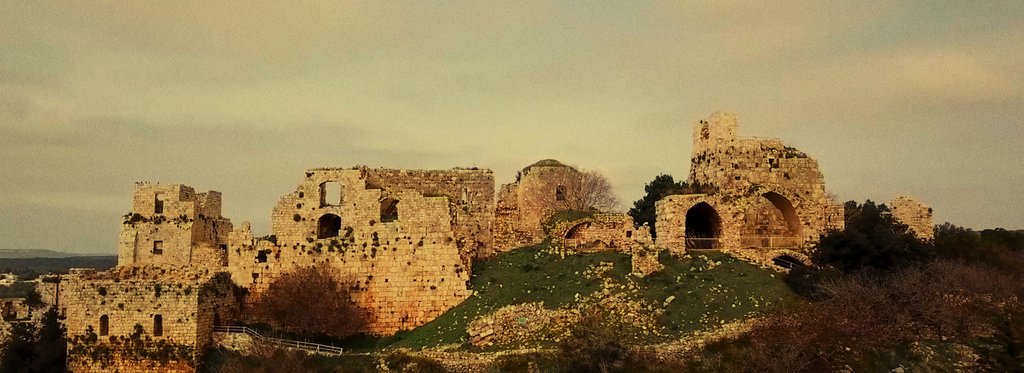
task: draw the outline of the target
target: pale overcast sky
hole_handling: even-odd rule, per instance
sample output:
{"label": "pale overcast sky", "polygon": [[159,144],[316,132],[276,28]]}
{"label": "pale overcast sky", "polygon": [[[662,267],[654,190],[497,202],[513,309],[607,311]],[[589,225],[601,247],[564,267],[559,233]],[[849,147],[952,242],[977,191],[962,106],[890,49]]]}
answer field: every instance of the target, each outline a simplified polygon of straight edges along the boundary
{"label": "pale overcast sky", "polygon": [[250,220],[258,234],[268,233],[270,211],[279,196],[295,189],[307,167],[361,165],[401,168],[485,167],[494,170],[498,184],[512,181],[517,169],[543,158],[554,158],[608,175],[625,207],[642,195],[642,186],[660,172],[686,178],[693,122],[719,110],[739,113],[741,134],[779,138],[819,159],[829,189],[842,199],[887,201],[903,193],[916,196],[935,207],[937,224],[946,221],[971,227],[1024,228],[1024,1],[969,2],[961,1],[876,2],[807,0],[754,3],[725,1],[615,2],[367,2],[327,5],[312,2],[216,1],[3,1],[0,11],[0,249],[49,249],[87,253],[115,253],[121,216],[129,210],[133,181],[180,183],[224,192],[224,214],[238,224]]}

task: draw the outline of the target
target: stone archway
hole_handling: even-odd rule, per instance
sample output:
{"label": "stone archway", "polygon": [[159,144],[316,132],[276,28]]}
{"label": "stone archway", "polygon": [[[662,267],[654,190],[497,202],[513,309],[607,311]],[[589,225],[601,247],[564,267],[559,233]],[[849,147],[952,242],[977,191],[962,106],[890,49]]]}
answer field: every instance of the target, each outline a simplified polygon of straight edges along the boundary
{"label": "stone archway", "polygon": [[803,227],[796,209],[790,200],[779,193],[773,192],[766,192],[760,196],[771,202],[778,211],[781,212],[790,236],[800,237],[803,232]]}
{"label": "stone archway", "polygon": [[718,244],[722,234],[722,221],[718,211],[706,202],[699,202],[686,211],[685,229],[686,249],[713,249],[718,248]]}
{"label": "stone archway", "polygon": [[565,239],[580,239],[584,238],[583,232],[590,227],[591,223],[590,221],[584,221],[576,224],[566,231],[563,237]]}
{"label": "stone archway", "polygon": [[803,225],[796,209],[790,200],[777,192],[769,191],[753,197],[745,206],[745,210],[742,215],[743,219],[739,225],[740,235],[740,246],[746,248],[797,248],[804,243]]}

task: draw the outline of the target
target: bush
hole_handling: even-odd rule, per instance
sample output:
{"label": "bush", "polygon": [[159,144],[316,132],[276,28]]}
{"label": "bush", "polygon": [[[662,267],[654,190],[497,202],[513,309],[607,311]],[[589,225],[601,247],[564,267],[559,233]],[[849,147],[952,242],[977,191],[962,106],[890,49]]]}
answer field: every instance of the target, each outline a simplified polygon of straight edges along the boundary
{"label": "bush", "polygon": [[653,349],[627,345],[623,341],[628,339],[621,322],[604,310],[591,309],[584,312],[579,321],[571,327],[569,337],[560,341],[556,364],[565,372],[674,372],[681,371],[682,366],[676,366],[673,362],[661,361],[655,356]]}
{"label": "bush", "polygon": [[396,352],[388,355],[383,359],[385,365],[389,371],[425,373],[444,373],[448,371],[437,361],[424,357],[412,355],[402,352]]}
{"label": "bush", "polygon": [[44,315],[38,328],[33,323],[12,323],[10,332],[4,344],[0,348],[0,372],[62,372],[66,370],[66,345],[63,326],[59,323],[56,310],[51,307]]}
{"label": "bush", "polygon": [[709,347],[704,357],[690,366],[693,370],[712,371],[833,371],[848,365],[857,370],[882,353],[913,342],[936,340],[968,343],[1001,326],[1010,332],[1003,333],[1008,352],[998,356],[1020,356],[1014,349],[1021,332],[1013,327],[1015,318],[1007,315],[1020,314],[1024,292],[1020,274],[982,265],[948,261],[941,261],[909,267],[886,275],[858,274],[823,282],[819,291],[824,300],[807,304],[789,313],[758,321],[747,335],[738,340],[720,342]]}
{"label": "bush", "polygon": [[348,288],[340,284],[326,264],[316,267],[302,267],[282,275],[274,280],[262,294],[254,302],[253,312],[257,320],[265,322],[272,326],[286,331],[303,335],[323,335],[335,337],[347,337],[364,329],[366,322],[361,315],[367,314],[351,302]]}
{"label": "bush", "polygon": [[789,273],[785,275],[784,280],[791,290],[795,293],[803,297],[811,299],[819,300],[824,296],[819,291],[820,289],[819,284],[825,281],[835,280],[842,277],[842,273],[832,268],[823,268],[808,266],[798,266],[791,269]]}
{"label": "bush", "polygon": [[845,273],[850,273],[862,270],[891,270],[904,266],[929,260],[935,256],[931,246],[917,238],[906,225],[898,222],[891,214],[885,205],[875,205],[870,199],[861,206],[852,201],[846,203],[846,226],[844,230],[826,234],[821,240],[812,258],[815,264],[833,267]]}

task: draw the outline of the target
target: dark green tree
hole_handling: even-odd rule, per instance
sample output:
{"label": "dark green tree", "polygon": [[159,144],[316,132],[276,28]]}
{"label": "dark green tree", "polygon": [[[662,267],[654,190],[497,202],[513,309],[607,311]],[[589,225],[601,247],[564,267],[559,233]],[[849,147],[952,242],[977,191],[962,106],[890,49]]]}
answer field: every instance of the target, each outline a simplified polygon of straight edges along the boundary
{"label": "dark green tree", "polygon": [[924,261],[934,256],[933,247],[917,239],[907,226],[897,221],[885,205],[877,205],[868,199],[864,204],[846,203],[846,226],[843,231],[831,232],[823,236],[812,259],[816,264],[830,266],[847,273],[866,269],[889,270],[909,264]]}
{"label": "dark green tree", "polygon": [[56,310],[52,308],[44,314],[40,327],[28,322],[17,322],[12,324],[10,337],[2,347],[3,353],[0,359],[0,372],[34,372],[44,373],[65,371],[66,355],[65,332],[58,320]]}
{"label": "dark green tree", "polygon": [[656,216],[655,203],[659,200],[666,196],[674,194],[682,193],[689,189],[687,183],[683,181],[676,182],[671,175],[661,174],[654,178],[651,182],[645,185],[645,196],[634,202],[634,206],[630,209],[628,213],[633,219],[635,226],[639,227],[645,223],[647,223],[651,229],[653,236],[655,233],[655,224]]}

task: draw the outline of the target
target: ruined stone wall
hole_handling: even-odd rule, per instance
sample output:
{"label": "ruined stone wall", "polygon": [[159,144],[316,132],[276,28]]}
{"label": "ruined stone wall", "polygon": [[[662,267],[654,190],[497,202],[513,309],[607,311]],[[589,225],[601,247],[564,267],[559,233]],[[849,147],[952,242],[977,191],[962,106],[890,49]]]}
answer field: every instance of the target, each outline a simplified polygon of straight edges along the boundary
{"label": "ruined stone wall", "polygon": [[64,292],[65,290],[62,285],[60,275],[42,275],[36,282],[36,291],[40,294],[40,298],[44,304],[41,311],[44,312],[50,308],[56,307],[59,316],[63,318],[66,314],[66,300]]}
{"label": "ruined stone wall", "polygon": [[529,245],[533,238],[533,233],[520,229],[518,201],[518,183],[501,185],[496,203],[494,226],[494,235],[493,240],[496,251],[503,252],[518,247]]}
{"label": "ruined stone wall", "polygon": [[125,217],[119,239],[118,266],[157,264],[208,266],[222,266],[226,264],[226,250],[227,238],[232,228],[230,221],[220,216],[221,204],[221,195],[217,192],[196,193],[193,188],[178,184],[159,184],[137,183],[131,210]]}
{"label": "ruined stone wall", "polygon": [[638,228],[634,227],[632,218],[626,214],[605,213],[595,215],[591,217],[558,224],[552,231],[552,235],[565,248],[584,252],[589,251],[607,249],[614,249],[626,252],[654,244],[649,229],[646,225]]}
{"label": "ruined stone wall", "polygon": [[689,194],[687,195],[670,195],[656,202],[656,223],[657,237],[656,244],[660,247],[667,248],[673,253],[679,255],[685,253],[686,245],[686,239],[687,213],[696,206],[700,204],[705,204],[714,210],[714,230],[720,240],[715,248],[739,248],[740,226],[735,220],[741,213],[731,202],[719,195],[697,194]]}
{"label": "ruined stone wall", "polygon": [[634,248],[631,253],[631,274],[638,277],[645,277],[664,269],[664,265],[660,263],[659,258],[660,252],[662,251],[653,246],[642,247]]}
{"label": "ruined stone wall", "polygon": [[[232,243],[229,252],[232,272],[237,283],[248,285],[251,297],[256,298],[276,277],[297,267],[324,264],[334,267],[336,275],[345,287],[351,289],[354,303],[366,313],[360,316],[369,322],[366,332],[377,334],[392,334],[399,330],[410,329],[430,321],[468,296],[469,261],[456,239],[451,201],[446,195],[425,195],[413,189],[384,189],[388,186],[367,183],[367,172],[362,169],[315,169],[309,171],[297,190],[282,197],[272,214],[272,228],[277,243],[254,239],[246,226],[232,233]],[[320,186],[331,182],[340,184],[341,197],[338,202],[321,203]],[[381,206],[388,206],[392,198],[396,200],[397,215],[394,221],[381,221]],[[342,219],[336,235],[324,235],[322,223],[334,217]]]}
{"label": "ruined stone wall", "polygon": [[200,282],[200,278],[174,278],[170,269],[144,268],[153,271],[166,270],[167,278],[135,278],[126,272],[104,273],[65,276],[65,287],[68,309],[66,323],[68,337],[85,335],[90,328],[101,340],[105,338],[100,329],[100,318],[105,314],[108,318],[108,336],[131,336],[137,323],[141,325],[145,334],[152,336],[155,316],[162,315],[163,339],[183,344],[194,345],[197,337],[196,318]]}
{"label": "ruined stone wall", "polygon": [[193,373],[197,371],[194,365],[191,361],[170,361],[162,362],[158,360],[148,359],[141,359],[135,356],[125,354],[118,352],[114,352],[111,357],[109,362],[105,362],[94,361],[90,359],[77,359],[68,361],[68,371],[75,373],[135,373],[150,372],[173,373]]}
{"label": "ruined stone wall", "polygon": [[829,230],[840,230],[843,226],[842,206],[826,193],[823,176],[816,161],[797,149],[785,146],[781,140],[744,137],[737,137],[738,127],[735,114],[715,113],[708,119],[699,121],[695,126],[693,136],[694,145],[688,183],[701,186],[706,193],[687,197],[673,197],[658,205],[658,245],[669,247],[685,243],[686,212],[702,201],[712,207],[720,218],[720,244],[725,248],[737,248],[753,246],[808,248]]}
{"label": "ruined stone wall", "polygon": [[25,298],[0,298],[0,316],[5,320],[19,320],[28,319],[31,314],[30,308]]}
{"label": "ruined stone wall", "polygon": [[495,239],[497,251],[506,251],[522,246],[538,243],[546,237],[542,224],[546,218],[556,211],[569,209],[568,200],[558,198],[558,187],[571,188],[572,183],[579,183],[583,175],[574,168],[565,165],[555,160],[542,160],[522,170],[516,182],[502,186],[497,204],[496,219],[497,233]]}
{"label": "ruined stone wall", "polygon": [[[211,342],[214,318],[230,323],[238,317],[238,306],[233,284],[228,273],[182,267],[145,266],[141,267],[119,267],[106,272],[82,271],[64,276],[63,281],[67,310],[65,322],[68,338],[68,362],[71,371],[94,372],[139,371],[140,367],[162,371],[194,371],[193,362]],[[137,333],[136,325],[141,326],[142,335]],[[105,315],[107,320],[105,330],[102,319]]]}
{"label": "ruined stone wall", "polygon": [[393,196],[404,190],[414,190],[425,196],[444,196],[448,197],[456,241],[461,243],[459,247],[465,257],[486,257],[493,254],[492,244],[495,202],[495,183],[492,171],[484,169],[418,170],[402,170],[374,168],[366,170],[366,184],[381,188],[383,196]]}
{"label": "ruined stone wall", "polygon": [[889,208],[894,218],[903,224],[906,224],[909,228],[919,239],[926,240],[933,240],[935,231],[933,220],[933,210],[922,202],[907,196],[900,196],[891,201],[886,204]]}
{"label": "ruined stone wall", "polygon": [[236,286],[228,272],[218,272],[207,281],[201,283],[197,300],[197,312],[195,317],[196,327],[196,350],[200,352],[212,344],[214,326],[224,326],[233,325],[236,321],[241,319],[241,299]]}
{"label": "ruined stone wall", "polygon": [[829,229],[842,229],[828,214],[833,214],[838,203],[830,199],[825,190],[823,176],[818,167],[817,161],[797,149],[785,146],[781,140],[746,137],[736,137],[739,128],[735,114],[715,113],[707,120],[698,122],[694,131],[694,145],[689,180],[691,184],[708,184],[718,188],[719,193],[741,196],[754,194],[775,193],[783,198],[796,209],[801,226],[786,233],[790,235],[798,235],[810,241],[816,240],[821,233]]}

